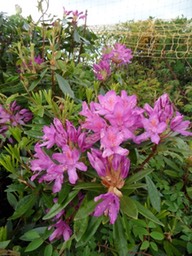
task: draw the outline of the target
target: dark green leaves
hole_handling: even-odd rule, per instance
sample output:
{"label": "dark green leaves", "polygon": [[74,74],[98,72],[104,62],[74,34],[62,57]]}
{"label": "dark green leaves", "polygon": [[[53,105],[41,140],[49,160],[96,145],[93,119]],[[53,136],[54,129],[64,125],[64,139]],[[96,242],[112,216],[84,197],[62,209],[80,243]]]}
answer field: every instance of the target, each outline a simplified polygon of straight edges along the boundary
{"label": "dark green leaves", "polygon": [[159,225],[164,226],[164,224],[160,221],[159,220],[150,210],[143,206],[140,202],[136,201],[135,202],[135,203],[138,209],[138,212],[145,217],[150,220],[158,224]]}
{"label": "dark green leaves", "polygon": [[123,227],[122,220],[120,216],[119,215],[113,227],[113,236],[115,244],[115,246],[117,250],[119,256],[126,256],[128,251],[128,247],[127,240],[125,236],[125,232]]}
{"label": "dark green leaves", "polygon": [[33,207],[36,201],[36,196],[33,194],[29,195],[28,195],[22,198],[18,203],[16,207],[16,209],[14,213],[10,218],[12,220],[16,219],[20,217],[26,213]]}
{"label": "dark green leaves", "polygon": [[157,189],[154,183],[150,177],[148,176],[145,177],[146,180],[148,192],[151,204],[156,211],[160,212],[161,208],[161,203],[159,191]]}
{"label": "dark green leaves", "polygon": [[121,211],[129,217],[136,219],[138,218],[138,210],[136,205],[133,200],[130,197],[124,196],[122,198],[121,196],[120,203],[120,207]]}
{"label": "dark green leaves", "polygon": [[78,191],[72,191],[72,193],[71,191],[65,201],[61,204],[57,203],[55,203],[49,211],[43,218],[43,220],[45,220],[53,218],[55,216],[69,204],[78,193]]}

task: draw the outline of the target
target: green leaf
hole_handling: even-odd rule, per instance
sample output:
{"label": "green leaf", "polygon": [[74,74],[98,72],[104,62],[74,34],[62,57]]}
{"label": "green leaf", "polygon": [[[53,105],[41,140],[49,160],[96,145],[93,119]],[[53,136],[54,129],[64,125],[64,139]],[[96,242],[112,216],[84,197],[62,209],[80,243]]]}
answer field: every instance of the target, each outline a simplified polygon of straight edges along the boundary
{"label": "green leaf", "polygon": [[164,239],[164,235],[160,232],[156,231],[154,231],[150,233],[150,235],[153,239],[158,240],[163,240]]}
{"label": "green leaf", "polygon": [[103,218],[103,216],[99,217],[96,217],[92,216],[91,215],[90,220],[87,227],[88,227],[86,231],[81,238],[81,239],[78,244],[77,242],[76,248],[77,247],[84,246],[88,243],[91,238],[96,232],[100,225]]}
{"label": "green leaf", "polygon": [[177,172],[172,170],[164,170],[164,173],[169,176],[173,178],[178,178],[178,177],[182,175],[178,173],[178,170]]}
{"label": "green leaf", "polygon": [[187,245],[187,250],[189,254],[192,254],[192,242],[188,242]]}
{"label": "green leaf", "polygon": [[145,188],[148,186],[144,183],[136,182],[138,183],[128,184],[124,186],[123,185],[122,191],[124,191],[124,189],[127,193],[127,190],[133,191],[139,188]]}
{"label": "green leaf", "polygon": [[94,211],[95,207],[98,203],[99,202],[94,202],[93,200],[89,201],[88,202],[87,197],[85,197],[81,205],[81,206],[78,211],[74,218],[74,230],[75,238],[78,242],[86,231],[89,219],[89,215]]}
{"label": "green leaf", "polygon": [[134,219],[138,219],[138,210],[136,205],[132,199],[131,198],[124,195],[120,199],[120,207],[121,211],[129,217],[133,218]]}
{"label": "green leaf", "polygon": [[76,214],[74,218],[75,222],[76,220],[80,220],[87,217],[88,216],[93,212],[95,208],[98,203],[99,202],[95,202],[94,200],[89,201],[88,202],[87,197],[85,197],[81,206]]}
{"label": "green leaf", "polygon": [[14,213],[9,219],[13,220],[18,218],[25,214],[28,211],[33,207],[36,201],[36,196],[32,194],[33,195],[28,195],[22,198],[18,203],[16,209]]}
{"label": "green leaf", "polygon": [[40,74],[40,78],[32,82],[28,89],[29,92],[35,89],[36,87],[41,81],[45,75],[47,71],[47,69],[46,69]]}
{"label": "green leaf", "polygon": [[154,251],[158,251],[158,247],[156,243],[152,242],[150,242],[150,246]]}
{"label": "green leaf", "polygon": [[9,192],[7,192],[7,199],[10,205],[15,209],[18,203],[18,202],[14,194]]}
{"label": "green leaf", "polygon": [[18,127],[9,127],[9,130],[12,135],[17,141],[18,142],[20,142],[21,138],[21,136],[22,130]]}
{"label": "green leaf", "polygon": [[176,165],[174,161],[171,160],[166,157],[163,158],[163,159],[167,165],[178,172],[179,170],[180,172],[180,168]]}
{"label": "green leaf", "polygon": [[149,176],[147,176],[145,177],[148,191],[149,197],[151,204],[156,211],[160,212],[161,208],[161,203],[160,194],[155,185]]}
{"label": "green leaf", "polygon": [[160,221],[152,212],[137,201],[135,201],[135,203],[138,209],[138,212],[145,217],[150,220],[154,222],[155,223],[159,224],[159,225],[163,226],[165,225],[161,222]]}
{"label": "green leaf", "polygon": [[43,244],[44,240],[42,238],[38,238],[36,239],[29,243],[30,244],[26,247],[25,252],[28,252],[36,250],[38,248]]}
{"label": "green leaf", "polygon": [[40,234],[35,230],[30,230],[28,231],[23,235],[20,237],[21,240],[26,241],[32,241],[36,239],[40,238]]}
{"label": "green leaf", "polygon": [[88,216],[86,217],[85,218],[74,221],[74,232],[75,238],[77,242],[80,241],[81,237],[82,237],[86,230],[88,225],[89,218]]}
{"label": "green leaf", "polygon": [[128,178],[125,184],[125,186],[129,187],[128,186],[128,185],[136,182],[140,180],[151,173],[153,170],[143,170],[141,171],[140,171],[134,174]]}
{"label": "green leaf", "polygon": [[69,204],[78,193],[80,191],[74,191],[70,192],[68,196],[62,205],[58,203],[55,203],[51,209],[49,211],[43,218],[43,220],[45,220],[53,218],[55,216]]}
{"label": "green leaf", "polygon": [[64,94],[65,95],[67,95],[71,97],[72,98],[74,98],[74,93],[71,88],[67,80],[66,80],[61,76],[58,74],[56,74],[56,78],[58,82],[58,84],[61,90]]}
{"label": "green leaf", "polygon": [[44,256],[52,256],[53,248],[52,244],[50,244],[46,246],[44,252]]}
{"label": "green leaf", "polygon": [[0,249],[5,249],[7,247],[11,240],[7,240],[5,241],[1,241],[0,244]]}
{"label": "green leaf", "polygon": [[120,215],[119,215],[116,221],[113,226],[113,236],[115,244],[115,246],[117,250],[119,256],[126,256],[128,251],[128,246],[126,238],[125,233]]}
{"label": "green leaf", "polygon": [[140,250],[144,250],[148,249],[150,244],[149,245],[149,241],[145,240],[141,245]]}
{"label": "green leaf", "polygon": [[89,182],[90,183],[83,182],[79,182],[79,184],[78,184],[74,187],[75,191],[76,189],[80,190],[82,189],[86,190],[99,191],[97,190],[101,191],[103,188],[103,186],[102,185],[97,183],[93,183]]}
{"label": "green leaf", "polygon": [[77,30],[75,28],[74,33],[74,41],[78,43],[80,43],[81,42],[80,37],[80,36]]}
{"label": "green leaf", "polygon": [[61,209],[62,211],[64,207],[62,207],[64,206],[58,203],[55,203],[51,208],[47,214],[43,217],[43,220],[46,220],[52,218],[58,214],[60,211],[61,213]]}

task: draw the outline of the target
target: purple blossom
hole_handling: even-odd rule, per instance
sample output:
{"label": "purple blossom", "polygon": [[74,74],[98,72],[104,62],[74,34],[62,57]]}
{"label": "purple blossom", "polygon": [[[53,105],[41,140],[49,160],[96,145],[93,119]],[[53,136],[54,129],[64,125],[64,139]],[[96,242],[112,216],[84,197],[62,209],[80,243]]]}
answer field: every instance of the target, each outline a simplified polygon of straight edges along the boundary
{"label": "purple blossom", "polygon": [[97,113],[96,112],[95,108],[93,104],[90,104],[90,110],[86,102],[83,102],[82,107],[82,111],[78,114],[85,116],[86,118],[86,119],[81,125],[82,128],[86,128],[87,130],[91,130],[95,132],[100,134],[100,131],[107,126],[107,124],[105,120]]}
{"label": "purple blossom", "polygon": [[119,177],[122,177],[120,178],[124,179],[128,176],[130,165],[130,161],[127,157],[116,154],[113,156],[112,163],[112,170],[114,170],[113,173],[118,173]]}
{"label": "purple blossom", "polygon": [[103,158],[102,156],[102,152],[100,150],[91,148],[91,153],[88,152],[87,154],[89,161],[92,166],[97,172],[97,174],[101,177],[105,177],[107,175],[108,163],[107,158]]}
{"label": "purple blossom", "polygon": [[39,65],[41,65],[44,61],[41,57],[40,55],[34,57],[34,62]]}
{"label": "purple blossom", "polygon": [[50,234],[49,240],[52,241],[55,239],[59,239],[63,237],[64,242],[65,241],[69,240],[70,236],[71,238],[72,232],[72,231],[68,224],[66,224],[66,222],[61,219],[59,219],[56,223],[51,226],[50,228],[52,227],[56,228],[55,229],[51,235]]}
{"label": "purple blossom", "polygon": [[120,202],[119,197],[112,193],[109,192],[105,194],[102,194],[94,198],[94,201],[98,202],[96,201],[102,200],[95,208],[93,215],[97,217],[98,217],[104,214],[104,215],[109,216],[111,225],[112,224],[114,224],[117,218],[117,216],[119,212],[120,206]]}
{"label": "purple blossom", "polygon": [[182,115],[178,112],[176,112],[176,116],[171,120],[170,126],[171,130],[172,130],[179,133],[180,134],[186,136],[192,136],[192,132],[186,131],[186,130],[190,128],[190,123],[191,125],[190,121],[183,121],[183,115]]}
{"label": "purple blossom", "polygon": [[44,126],[43,129],[43,134],[44,132],[43,138],[44,142],[40,145],[42,146],[46,146],[48,149],[52,147],[56,144],[59,147],[65,146],[67,142],[67,134],[63,127],[63,126],[60,120],[56,118],[54,118],[53,122],[54,123],[49,126]]}
{"label": "purple blossom", "polygon": [[145,118],[143,118],[143,126],[146,132],[145,133],[137,137],[135,140],[136,143],[140,143],[140,142],[149,138],[150,138],[153,143],[158,144],[159,144],[160,138],[159,134],[162,134],[167,128],[167,124],[164,122],[160,122],[158,116],[154,114],[150,116],[149,119]]}
{"label": "purple blossom", "polygon": [[95,75],[98,80],[102,81],[106,81],[108,77],[109,77],[111,73],[110,64],[108,61],[102,60],[97,64],[93,64],[93,70]]}
{"label": "purple blossom", "polygon": [[117,196],[121,196],[121,192],[118,190],[122,188],[124,184],[124,180],[127,176],[129,172],[130,165],[130,161],[127,157],[117,154],[113,154],[113,156],[107,157],[103,157],[102,152],[101,150],[91,148],[91,152],[92,153],[88,152],[88,158],[92,166],[97,172],[97,173],[101,179],[104,186],[108,188],[108,191],[115,193]]}
{"label": "purple blossom", "polygon": [[76,170],[77,169],[82,171],[86,171],[87,170],[87,166],[82,162],[79,162],[80,154],[78,150],[74,148],[75,149],[70,149],[70,147],[66,145],[67,146],[63,147],[63,152],[61,153],[54,153],[52,157],[53,157],[53,159],[57,160],[59,164],[59,166],[58,168],[62,170],[66,170],[68,174],[69,178],[69,182],[72,184],[75,184],[78,178],[78,176]]}
{"label": "purple blossom", "polygon": [[104,149],[103,153],[103,157],[106,157],[111,155],[113,154],[126,155],[130,152],[128,150],[121,147],[120,148],[120,144],[124,141],[124,134],[121,132],[120,132],[118,128],[111,126],[110,125],[107,129],[103,129],[101,132],[101,141],[100,139],[101,145],[101,149]]}
{"label": "purple blossom", "polygon": [[164,94],[158,98],[159,99],[155,102],[154,107],[154,112],[158,113],[158,115],[160,122],[167,122],[172,118],[174,111],[173,105],[170,100],[168,94],[164,93],[166,94]]}
{"label": "purple blossom", "polygon": [[99,103],[95,103],[94,106],[97,114],[104,115],[108,114],[113,113],[114,110],[117,102],[119,102],[120,98],[121,97],[117,96],[115,91],[111,90],[112,91],[108,91],[105,95],[99,95],[98,97]]}
{"label": "purple blossom", "polygon": [[130,61],[133,57],[131,49],[128,49],[125,45],[118,43],[117,42],[114,46],[113,53],[112,61],[117,64],[123,64],[130,63]]}
{"label": "purple blossom", "polygon": [[35,152],[34,157],[37,159],[31,160],[31,169],[34,173],[31,178],[32,181],[38,176],[42,174],[42,171],[47,169],[51,167],[54,163],[46,153],[42,150],[41,146],[37,143],[35,146]]}
{"label": "purple blossom", "polygon": [[11,117],[11,113],[8,113],[8,110],[7,112],[1,104],[0,106],[0,124],[5,124],[10,122]]}
{"label": "purple blossom", "polygon": [[[67,11],[63,6],[63,10],[64,18],[72,19],[71,23],[74,25],[76,25],[79,20],[81,19],[85,19],[86,15],[87,14],[83,14],[83,12],[79,12],[78,10],[72,11],[73,10]],[[73,14],[72,15],[72,16],[69,15]]]}
{"label": "purple blossom", "polygon": [[130,61],[133,57],[131,49],[127,48],[125,45],[118,43],[117,43],[112,46],[114,47],[108,47],[104,48],[103,52],[103,56],[102,59],[105,60],[110,60],[114,63],[118,65],[120,65],[130,63]]}
{"label": "purple blossom", "polygon": [[[33,115],[31,111],[27,109],[22,109],[22,107],[17,104],[14,100],[11,104],[6,107],[6,108],[1,105],[0,106],[0,135],[1,133],[4,137],[6,136],[5,134],[8,129],[9,129],[9,126],[25,125],[28,122],[33,118]],[[10,141],[12,144],[11,140]],[[10,137],[9,139],[11,139]]]}

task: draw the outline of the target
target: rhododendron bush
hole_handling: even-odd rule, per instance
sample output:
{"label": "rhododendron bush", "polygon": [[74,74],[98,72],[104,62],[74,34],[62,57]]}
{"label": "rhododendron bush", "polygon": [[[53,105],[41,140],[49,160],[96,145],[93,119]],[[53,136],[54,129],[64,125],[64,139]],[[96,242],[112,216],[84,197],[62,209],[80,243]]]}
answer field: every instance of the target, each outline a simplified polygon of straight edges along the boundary
{"label": "rhododendron bush", "polygon": [[127,255],[187,255],[192,253],[191,209],[192,193],[191,187],[192,177],[192,134],[190,117],[183,115],[182,110],[177,107],[169,92],[160,88],[158,92],[151,91],[150,101],[145,102],[145,98],[140,97],[140,93],[133,93],[126,81],[127,71],[134,61],[134,55],[128,46],[119,41],[112,44],[108,42],[97,50],[96,35],[77,23],[86,19],[86,13],[77,11],[69,11],[64,8],[63,20],[51,20],[51,25],[39,27],[29,22],[25,23],[22,40],[11,45],[11,50],[17,57],[12,68],[4,76],[4,80],[15,84],[10,92],[4,84],[0,85],[0,143],[1,199],[2,205],[0,211],[0,255],[37,255],[41,256],[82,255]]}

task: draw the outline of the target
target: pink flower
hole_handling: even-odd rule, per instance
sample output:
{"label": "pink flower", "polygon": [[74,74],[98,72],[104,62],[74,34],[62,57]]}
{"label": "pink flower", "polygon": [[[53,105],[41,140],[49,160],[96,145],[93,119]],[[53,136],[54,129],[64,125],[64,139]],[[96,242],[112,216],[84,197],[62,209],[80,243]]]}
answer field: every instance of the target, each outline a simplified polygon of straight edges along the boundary
{"label": "pink flower", "polygon": [[118,43],[117,42],[114,46],[113,53],[112,61],[117,64],[123,64],[130,63],[130,61],[133,57],[131,49],[126,48],[126,46],[122,44]]}
{"label": "pink flower", "polygon": [[186,130],[190,128],[190,123],[191,125],[190,121],[183,121],[183,115],[182,115],[178,112],[176,112],[176,116],[171,120],[170,125],[171,130],[172,130],[179,133],[180,134],[186,136],[192,136],[192,132],[186,131]]}
{"label": "pink flower", "polygon": [[101,194],[101,195],[94,198],[94,202],[95,200],[96,202],[102,199],[102,203],[101,201],[95,208],[93,215],[97,217],[98,217],[104,214],[104,215],[109,216],[111,225],[112,224],[114,224],[117,218],[118,213],[120,208],[120,202],[119,197],[114,194],[109,192],[105,194]]}
{"label": "pink flower", "polygon": [[60,120],[56,118],[54,118],[53,124],[52,124],[49,126],[44,126],[43,129],[43,133],[44,133],[43,137],[42,137],[44,141],[41,145],[41,146],[45,146],[49,149],[55,145],[55,143],[58,147],[62,147],[66,145],[67,141],[67,134],[63,127],[63,126]]}
{"label": "pink flower", "polygon": [[78,20],[83,19],[85,19],[86,15],[84,14],[82,13],[84,12],[80,12],[77,10],[72,12],[73,16],[72,23],[76,24]]}
{"label": "pink flower", "polygon": [[155,102],[154,106],[154,110],[157,114],[158,113],[159,120],[162,122],[167,122],[172,118],[174,111],[173,105],[170,100],[168,94],[164,93],[166,94],[164,94],[158,98],[159,99]]}
{"label": "pink flower", "polygon": [[[72,11],[73,10],[68,11],[63,7],[64,18],[72,19],[71,23],[74,25],[76,25],[79,20],[81,19],[85,19],[86,15],[84,14],[82,13],[84,12],[79,12],[78,10]],[[72,15],[72,16],[69,15],[73,14]]]}
{"label": "pink flower", "polygon": [[[9,126],[16,126],[20,124],[20,125],[24,125],[28,122],[33,118],[33,115],[31,111],[27,109],[22,109],[22,107],[18,105],[17,105],[16,101],[13,101],[12,103],[4,108],[1,104],[0,107],[0,134],[4,137],[6,137],[6,132],[9,128]],[[9,138],[11,144],[13,142],[12,139],[13,138]]]}
{"label": "pink flower", "polygon": [[39,65],[43,63],[44,61],[40,56],[40,55],[34,57],[34,62]]}
{"label": "pink flower", "polygon": [[[91,148],[91,153],[88,152],[88,157],[89,161],[92,166],[97,172],[98,175],[104,180],[105,177],[108,181],[108,187],[112,187],[112,186],[120,188],[119,186],[120,184],[118,183],[122,183],[122,179],[126,178],[128,174],[130,166],[130,160],[126,157],[121,155],[115,154],[111,157],[103,157],[102,155],[102,151],[95,149]],[[112,181],[111,185],[110,181]]]}
{"label": "pink flower", "polygon": [[160,122],[158,116],[154,114],[153,114],[148,118],[150,119],[144,118],[143,119],[143,126],[146,132],[144,132],[144,134],[138,136],[135,140],[136,143],[140,143],[142,141],[148,139],[146,138],[150,138],[153,143],[158,144],[159,144],[160,138],[159,134],[162,134],[167,128],[167,124],[164,122]]}
{"label": "pink flower", "polygon": [[106,81],[108,77],[109,77],[111,73],[110,66],[109,62],[104,60],[102,60],[97,64],[93,64],[93,70],[95,75],[98,80],[102,81]]}
{"label": "pink flower", "polygon": [[59,239],[63,237],[64,242],[65,241],[69,240],[70,236],[71,238],[72,232],[72,231],[68,224],[66,224],[66,222],[60,219],[56,222],[56,223],[51,226],[52,227],[56,228],[55,229],[51,235],[50,234],[49,240],[52,241],[55,239]]}
{"label": "pink flower", "polygon": [[88,152],[87,154],[89,161],[92,166],[97,172],[97,174],[101,177],[103,177],[107,175],[106,169],[107,171],[108,167],[108,163],[107,158],[103,158],[102,156],[102,152],[100,150],[96,149],[91,148],[91,153]]}
{"label": "pink flower", "polygon": [[31,120],[33,116],[30,110],[26,109],[22,109],[22,107],[18,105],[17,105],[16,101],[13,101],[10,105],[10,113],[11,111],[10,119],[10,123],[14,126],[18,125],[19,124],[23,125]]}
{"label": "pink flower", "polygon": [[117,96],[115,91],[111,90],[112,91],[108,91],[105,95],[99,95],[98,97],[99,103],[95,103],[94,106],[96,111],[95,112],[101,115],[105,115],[108,114],[113,113],[116,103],[119,102],[120,98],[121,97]]}
{"label": "pink flower", "polygon": [[47,170],[48,169],[53,165],[54,165],[53,161],[50,158],[42,149],[40,145],[37,143],[35,146],[35,152],[34,156],[36,159],[31,160],[31,170],[36,174],[32,175],[31,180],[33,181],[37,176],[41,175],[43,170]]}
{"label": "pink flower", "polygon": [[103,154],[102,156],[105,157],[115,154],[123,155],[127,155],[129,152],[128,150],[123,148],[119,146],[124,140],[124,135],[123,133],[119,131],[119,129],[115,127],[110,126],[106,129],[103,129],[101,132],[101,149],[104,149]]}
{"label": "pink flower", "polygon": [[79,162],[80,154],[78,150],[74,148],[75,149],[70,149],[70,147],[66,145],[67,146],[63,147],[63,153],[54,153],[52,157],[53,157],[53,159],[57,160],[59,164],[59,168],[62,170],[66,170],[68,174],[69,177],[69,181],[71,184],[75,184],[78,178],[78,176],[76,170],[77,169],[82,170],[80,171],[85,171],[87,170],[87,166],[82,162]]}
{"label": "pink flower", "polygon": [[114,171],[114,173],[118,173],[120,178],[124,179],[128,176],[130,165],[130,161],[127,157],[116,154],[113,156],[112,163],[112,168]]}
{"label": "pink flower", "polygon": [[103,56],[102,59],[105,60],[110,60],[114,63],[118,65],[120,65],[130,63],[130,61],[133,57],[131,49],[128,48],[124,45],[119,43],[115,43],[113,47],[108,47],[104,48],[103,52]]}
{"label": "pink flower", "polygon": [[0,124],[4,124],[9,123],[11,118],[11,114],[6,111],[2,105],[0,105]]}
{"label": "pink flower", "polygon": [[86,128],[87,130],[91,130],[95,132],[96,133],[100,133],[100,132],[107,124],[105,120],[97,114],[93,105],[94,104],[90,104],[90,110],[86,102],[83,102],[82,107],[82,112],[81,110],[80,115],[87,117],[86,119],[81,125],[82,128]]}

